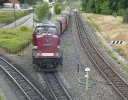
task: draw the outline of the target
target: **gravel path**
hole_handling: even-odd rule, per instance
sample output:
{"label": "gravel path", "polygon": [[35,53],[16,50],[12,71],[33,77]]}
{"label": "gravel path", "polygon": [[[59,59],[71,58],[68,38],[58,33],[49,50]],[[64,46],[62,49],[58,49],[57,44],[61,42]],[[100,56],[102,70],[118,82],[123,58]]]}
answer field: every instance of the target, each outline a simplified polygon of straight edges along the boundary
{"label": "gravel path", "polygon": [[[99,72],[94,66],[90,60],[90,59],[83,48],[80,42],[77,34],[75,22],[74,17],[72,12],[72,18],[70,24],[70,25],[63,35],[61,37],[61,46],[65,44],[66,43],[72,45],[67,49],[70,51],[65,51],[63,54],[63,67],[61,68],[59,73],[57,73],[60,78],[72,96],[73,96],[79,100],[122,100],[119,95],[108,82]],[[27,77],[34,83],[34,85],[38,86],[42,92],[43,93],[49,97],[51,98],[49,91],[47,88],[46,84],[44,81],[42,74],[40,73],[35,72],[33,68],[32,67],[32,45],[30,45],[30,46],[22,51],[22,52],[24,56],[22,57],[15,55],[5,53],[4,51],[0,49],[2,55],[11,60],[13,65],[17,64],[17,66],[16,67]],[[116,62],[109,57],[109,56],[101,47],[96,41],[97,41],[96,37],[89,27],[89,29],[90,35],[94,43],[99,49],[99,51],[103,54],[105,58],[112,62],[112,64],[116,65]],[[84,82],[86,81],[84,77],[85,73],[86,74],[84,70],[87,66],[88,67],[92,70],[89,73],[89,87],[87,91],[85,89],[85,85],[80,84],[78,81],[78,79],[82,79],[80,80]],[[127,74],[124,74],[124,72],[120,67],[116,66],[117,70],[121,72],[120,73],[128,79],[127,76]],[[6,97],[8,95],[5,91],[8,91],[8,89],[13,92],[15,90],[10,88],[6,89],[5,88],[4,93]],[[80,67],[79,69],[79,73],[77,73],[77,69],[78,63]],[[16,98],[14,93],[12,97]],[[2,75],[4,77],[5,77],[3,73]],[[5,82],[8,83],[8,81]],[[0,87],[2,87],[1,84]]]}

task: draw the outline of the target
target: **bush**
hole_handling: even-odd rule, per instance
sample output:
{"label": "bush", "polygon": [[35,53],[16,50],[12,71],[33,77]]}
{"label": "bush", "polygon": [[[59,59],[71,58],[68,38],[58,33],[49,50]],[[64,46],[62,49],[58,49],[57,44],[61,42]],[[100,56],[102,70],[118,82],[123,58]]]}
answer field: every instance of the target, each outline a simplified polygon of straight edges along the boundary
{"label": "bush", "polygon": [[115,12],[113,12],[112,16],[116,18],[115,19],[117,18],[117,13]]}
{"label": "bush", "polygon": [[28,27],[26,26],[21,26],[18,28],[22,31],[27,31],[28,29]]}
{"label": "bush", "polygon": [[121,50],[121,47],[119,47],[115,50],[118,52],[122,51]]}
{"label": "bush", "polygon": [[2,23],[6,23],[9,24],[13,22],[13,19],[9,18],[11,19],[7,18],[4,18],[3,20],[2,18],[0,22]]}
{"label": "bush", "polygon": [[119,9],[118,14],[118,16],[123,16],[124,12],[124,9]]}
{"label": "bush", "polygon": [[124,13],[123,17],[123,21],[124,23],[128,23],[128,8],[127,8]]}

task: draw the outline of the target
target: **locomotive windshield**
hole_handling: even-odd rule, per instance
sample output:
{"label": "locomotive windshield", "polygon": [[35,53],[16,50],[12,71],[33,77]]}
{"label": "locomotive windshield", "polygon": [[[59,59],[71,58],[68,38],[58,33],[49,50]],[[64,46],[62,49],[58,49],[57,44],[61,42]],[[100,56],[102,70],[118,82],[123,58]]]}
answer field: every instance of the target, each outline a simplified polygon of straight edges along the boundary
{"label": "locomotive windshield", "polygon": [[35,32],[43,33],[47,32],[55,34],[57,33],[56,27],[50,26],[40,26],[42,27],[37,27]]}

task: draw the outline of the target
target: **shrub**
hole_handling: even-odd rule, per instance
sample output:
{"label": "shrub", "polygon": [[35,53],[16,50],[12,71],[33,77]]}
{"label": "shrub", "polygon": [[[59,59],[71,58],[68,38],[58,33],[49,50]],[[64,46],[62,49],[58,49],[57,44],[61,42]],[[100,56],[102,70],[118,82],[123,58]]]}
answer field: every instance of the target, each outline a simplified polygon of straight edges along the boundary
{"label": "shrub", "polygon": [[28,29],[28,27],[26,26],[21,26],[18,28],[22,31],[27,31]]}
{"label": "shrub", "polygon": [[119,47],[115,50],[118,52],[122,51],[121,50],[121,47]]}
{"label": "shrub", "polygon": [[6,23],[9,24],[13,22],[13,19],[9,18],[11,19],[7,18],[3,18],[3,20],[2,18],[0,22],[2,23]]}
{"label": "shrub", "polygon": [[124,23],[128,23],[128,8],[127,8],[124,13],[123,17],[123,21]]}
{"label": "shrub", "polygon": [[123,16],[124,12],[124,9],[119,9],[118,14],[118,16]]}
{"label": "shrub", "polygon": [[115,11],[112,15],[114,18],[115,16],[115,20],[117,17],[117,13]]}

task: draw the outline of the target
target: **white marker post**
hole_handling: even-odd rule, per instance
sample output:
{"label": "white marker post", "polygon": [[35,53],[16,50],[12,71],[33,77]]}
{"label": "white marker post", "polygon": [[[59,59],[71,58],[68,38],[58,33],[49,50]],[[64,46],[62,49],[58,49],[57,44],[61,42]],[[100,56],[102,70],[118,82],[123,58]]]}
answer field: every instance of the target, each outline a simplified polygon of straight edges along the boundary
{"label": "white marker post", "polygon": [[86,73],[87,71],[87,75],[85,75],[85,77],[87,80],[86,86],[86,90],[88,90],[88,80],[89,76],[88,73],[90,70],[91,69],[87,67],[88,68],[85,68]]}
{"label": "white marker post", "polygon": [[124,41],[111,41],[113,47],[113,44],[121,44],[121,52],[122,50],[122,44],[124,44]]}

